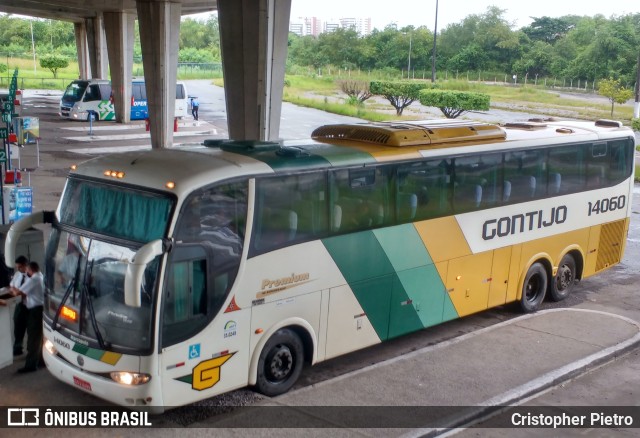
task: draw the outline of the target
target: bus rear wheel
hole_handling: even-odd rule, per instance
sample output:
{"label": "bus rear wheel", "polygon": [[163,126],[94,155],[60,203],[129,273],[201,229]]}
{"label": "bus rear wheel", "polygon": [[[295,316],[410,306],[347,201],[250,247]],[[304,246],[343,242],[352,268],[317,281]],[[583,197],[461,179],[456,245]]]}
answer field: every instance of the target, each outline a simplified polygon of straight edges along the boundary
{"label": "bus rear wheel", "polygon": [[261,353],[258,361],[257,378],[256,387],[259,392],[270,397],[279,395],[288,391],[296,382],[303,368],[304,354],[302,341],[296,333],[288,329],[280,329],[267,341]]}
{"label": "bus rear wheel", "polygon": [[556,301],[560,301],[568,297],[576,281],[576,263],[574,257],[567,253],[561,260],[556,275],[551,283],[549,291],[551,300]]}
{"label": "bus rear wheel", "polygon": [[547,288],[548,280],[547,272],[544,266],[540,263],[534,263],[529,269],[527,273],[523,284],[522,295],[520,302],[521,310],[525,313],[532,313],[538,310],[545,296]]}

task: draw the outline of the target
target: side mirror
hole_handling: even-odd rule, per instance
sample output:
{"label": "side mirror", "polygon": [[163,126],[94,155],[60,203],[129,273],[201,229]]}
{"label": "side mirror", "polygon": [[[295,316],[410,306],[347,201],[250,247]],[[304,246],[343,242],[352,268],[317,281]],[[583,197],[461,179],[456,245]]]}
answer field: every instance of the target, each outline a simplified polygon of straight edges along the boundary
{"label": "side mirror", "polygon": [[162,240],[158,239],[150,242],[141,247],[135,254],[132,260],[127,266],[124,285],[124,293],[125,305],[133,307],[141,307],[141,289],[144,272],[148,264],[157,256],[163,254],[163,244]]}
{"label": "side mirror", "polygon": [[35,224],[48,223],[45,211],[39,211],[24,217],[12,224],[8,232],[5,240],[4,255],[4,261],[6,266],[11,268],[15,265],[16,251],[16,247],[21,235]]}

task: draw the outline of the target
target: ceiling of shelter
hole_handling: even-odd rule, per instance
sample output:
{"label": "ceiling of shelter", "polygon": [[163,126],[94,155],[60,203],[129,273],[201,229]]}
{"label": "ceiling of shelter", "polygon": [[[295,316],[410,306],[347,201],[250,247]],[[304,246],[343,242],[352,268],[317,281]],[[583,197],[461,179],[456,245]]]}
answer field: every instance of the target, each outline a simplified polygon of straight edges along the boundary
{"label": "ceiling of shelter", "polygon": [[[118,11],[136,13],[136,0],[0,0],[0,12],[43,18],[78,22],[85,18],[94,17],[102,12],[108,11],[113,12]],[[193,14],[217,10],[217,0],[172,0],[182,3],[182,15]]]}

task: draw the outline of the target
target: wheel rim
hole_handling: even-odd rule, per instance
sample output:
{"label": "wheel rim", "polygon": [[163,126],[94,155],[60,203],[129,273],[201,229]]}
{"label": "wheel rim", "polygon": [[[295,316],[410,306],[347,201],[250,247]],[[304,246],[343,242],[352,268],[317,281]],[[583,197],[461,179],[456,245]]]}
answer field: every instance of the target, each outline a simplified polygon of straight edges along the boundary
{"label": "wheel rim", "polygon": [[272,354],[270,355],[270,359],[266,367],[267,374],[270,381],[279,382],[285,380],[292,372],[294,365],[294,359],[290,349],[287,345],[281,344],[275,347]]}
{"label": "wheel rim", "polygon": [[572,269],[567,265],[563,265],[558,270],[556,287],[559,292],[562,292],[568,289],[572,284],[574,279]]}
{"label": "wheel rim", "polygon": [[529,280],[526,286],[526,300],[529,302],[534,302],[538,297],[541,291],[541,287],[542,279],[539,274],[534,274]]}

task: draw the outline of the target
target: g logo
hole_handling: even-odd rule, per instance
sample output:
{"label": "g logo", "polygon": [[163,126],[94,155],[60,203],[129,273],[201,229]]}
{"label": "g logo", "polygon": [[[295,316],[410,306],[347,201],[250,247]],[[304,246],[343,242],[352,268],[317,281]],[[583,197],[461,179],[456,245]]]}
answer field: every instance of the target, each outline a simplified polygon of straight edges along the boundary
{"label": "g logo", "polygon": [[193,368],[192,377],[192,388],[196,390],[204,390],[212,387],[220,381],[220,367],[236,353],[231,353],[218,357],[200,362],[197,366]]}

